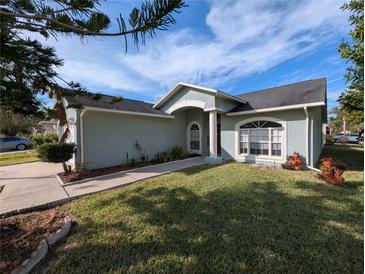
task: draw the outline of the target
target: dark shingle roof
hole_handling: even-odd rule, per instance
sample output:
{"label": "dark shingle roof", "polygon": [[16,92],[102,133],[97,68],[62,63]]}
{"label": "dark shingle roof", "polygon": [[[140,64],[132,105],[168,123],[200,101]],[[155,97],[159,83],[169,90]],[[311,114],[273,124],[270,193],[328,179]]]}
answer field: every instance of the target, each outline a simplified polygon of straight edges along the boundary
{"label": "dark shingle roof", "polygon": [[326,102],[326,78],[319,78],[321,79],[310,80],[278,87],[271,88],[237,95],[235,96],[247,102],[247,104],[240,104],[228,112],[235,112],[248,111],[269,108],[286,106],[309,103],[320,102]]}
{"label": "dark shingle roof", "polygon": [[115,103],[111,103],[113,96],[106,95],[102,95],[101,99],[97,100],[84,96],[66,97],[66,101],[71,105],[81,105],[87,107],[91,107],[103,109],[125,111],[132,112],[149,114],[158,115],[169,117],[170,115],[160,110],[154,109],[152,104],[141,101],[128,99],[123,98],[121,101]]}

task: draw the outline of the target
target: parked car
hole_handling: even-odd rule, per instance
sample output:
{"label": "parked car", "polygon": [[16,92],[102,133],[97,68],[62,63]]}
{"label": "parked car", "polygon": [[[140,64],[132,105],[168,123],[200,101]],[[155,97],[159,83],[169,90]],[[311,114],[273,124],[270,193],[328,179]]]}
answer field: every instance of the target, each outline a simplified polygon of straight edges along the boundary
{"label": "parked car", "polygon": [[32,144],[30,139],[21,137],[1,137],[0,140],[0,149],[3,150],[15,150],[13,149],[20,150],[24,150],[31,147]]}
{"label": "parked car", "polygon": [[348,133],[344,134],[339,134],[335,135],[335,142],[338,143],[357,143],[359,142],[358,135],[359,137],[358,133]]}

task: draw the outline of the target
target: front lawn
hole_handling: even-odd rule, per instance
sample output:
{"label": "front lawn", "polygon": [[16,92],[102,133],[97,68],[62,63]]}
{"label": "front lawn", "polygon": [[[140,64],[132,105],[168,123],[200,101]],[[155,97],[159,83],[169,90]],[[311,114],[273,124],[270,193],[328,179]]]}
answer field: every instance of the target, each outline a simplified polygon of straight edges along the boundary
{"label": "front lawn", "polygon": [[312,171],[299,172],[259,167],[247,164],[229,163],[221,166],[206,166],[188,169],[138,183],[125,188],[85,197],[64,206],[59,210],[70,211],[78,223],[64,244],[53,250],[35,271],[46,273],[231,273],[322,273],[363,273],[363,172],[351,171],[344,174],[347,182],[343,188],[322,184],[315,177]]}
{"label": "front lawn", "polygon": [[334,145],[326,145],[323,151],[322,156],[328,156],[326,155],[333,157],[334,159],[338,159],[344,161],[348,166],[348,170],[351,170],[362,171],[364,167],[364,148],[357,145],[346,145],[338,144]]}
{"label": "front lawn", "polygon": [[0,166],[4,166],[17,164],[26,163],[37,161],[39,161],[39,159],[36,152],[34,151],[24,151],[26,152],[8,153],[0,154]]}

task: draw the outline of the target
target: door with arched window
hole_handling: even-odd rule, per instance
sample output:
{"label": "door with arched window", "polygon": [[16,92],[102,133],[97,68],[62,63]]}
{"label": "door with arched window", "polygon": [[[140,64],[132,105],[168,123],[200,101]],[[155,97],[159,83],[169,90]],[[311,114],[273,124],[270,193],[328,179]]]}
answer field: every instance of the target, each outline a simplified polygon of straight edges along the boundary
{"label": "door with arched window", "polygon": [[187,129],[188,143],[188,149],[190,153],[196,153],[201,154],[201,129],[200,125],[196,122],[191,122],[193,123],[190,123]]}

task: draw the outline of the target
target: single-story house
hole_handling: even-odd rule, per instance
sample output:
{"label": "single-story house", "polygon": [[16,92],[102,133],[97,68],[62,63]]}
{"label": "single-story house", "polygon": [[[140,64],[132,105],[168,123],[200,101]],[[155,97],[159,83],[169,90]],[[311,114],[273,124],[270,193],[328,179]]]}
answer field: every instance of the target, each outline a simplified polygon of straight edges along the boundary
{"label": "single-story house", "polygon": [[57,120],[53,119],[46,121],[40,121],[38,124],[34,126],[32,130],[33,134],[42,134],[56,132],[57,128]]}
{"label": "single-story house", "polygon": [[[71,107],[67,111],[71,132],[69,141],[77,144],[77,150],[73,162],[78,163],[87,162],[92,169],[122,164],[132,160],[139,161],[142,150],[150,160],[159,152],[165,151],[175,146],[183,147],[187,153],[196,153],[205,156],[206,161],[212,163],[233,159],[237,161],[278,165],[286,161],[287,156],[297,151],[305,158],[307,165],[313,166],[319,158],[323,147],[323,126],[327,119],[326,90],[326,79],[322,78],[236,95],[230,95],[219,90],[186,83],[179,82],[154,105],[142,101],[126,99],[113,103],[111,96],[103,95],[101,99],[96,101],[82,96],[65,98],[65,104]],[[71,106],[82,104],[82,109],[72,108]],[[135,146],[139,143],[139,149]]]}

